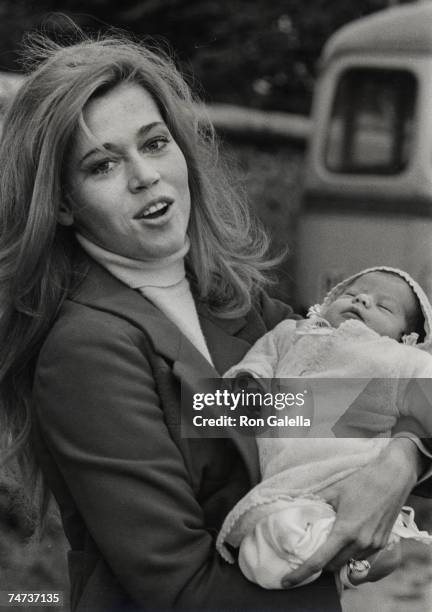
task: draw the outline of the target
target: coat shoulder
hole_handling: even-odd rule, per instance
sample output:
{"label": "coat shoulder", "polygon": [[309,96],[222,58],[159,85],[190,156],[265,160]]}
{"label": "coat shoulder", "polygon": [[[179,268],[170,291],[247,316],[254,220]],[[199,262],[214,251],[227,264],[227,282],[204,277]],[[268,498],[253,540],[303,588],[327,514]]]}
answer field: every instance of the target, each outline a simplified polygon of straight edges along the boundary
{"label": "coat shoulder", "polygon": [[41,349],[41,355],[57,347],[63,351],[69,347],[82,342],[86,344],[96,341],[101,338],[109,337],[113,338],[126,335],[132,339],[135,334],[133,325],[126,319],[119,317],[112,313],[96,309],[86,305],[69,300],[67,300],[63,306],[58,317],[49,332]]}
{"label": "coat shoulder", "polygon": [[254,305],[259,315],[263,321],[267,331],[272,329],[284,319],[297,319],[302,318],[295,314],[292,307],[286,303],[278,299],[270,297],[267,293],[263,291],[259,295]]}

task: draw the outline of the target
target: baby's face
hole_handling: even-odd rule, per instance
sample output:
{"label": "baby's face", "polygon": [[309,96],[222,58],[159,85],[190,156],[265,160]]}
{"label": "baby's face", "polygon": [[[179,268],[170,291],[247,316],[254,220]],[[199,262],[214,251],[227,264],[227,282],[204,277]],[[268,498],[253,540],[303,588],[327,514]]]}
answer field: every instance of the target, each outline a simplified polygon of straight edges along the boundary
{"label": "baby's face", "polygon": [[356,279],[346,287],[343,294],[327,306],[322,314],[333,327],[337,327],[344,321],[351,319],[360,320],[379,334],[400,340],[403,335],[413,330],[408,329],[410,320],[414,317],[418,308],[418,304],[413,292],[407,283],[401,278],[392,274],[377,271],[368,273]]}

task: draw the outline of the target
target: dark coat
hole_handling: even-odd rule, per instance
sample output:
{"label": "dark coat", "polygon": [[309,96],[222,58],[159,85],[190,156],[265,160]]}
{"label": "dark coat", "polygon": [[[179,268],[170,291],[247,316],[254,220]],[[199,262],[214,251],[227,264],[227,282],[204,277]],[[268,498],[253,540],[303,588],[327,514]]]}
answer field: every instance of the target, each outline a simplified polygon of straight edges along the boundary
{"label": "dark coat", "polygon": [[[215,551],[214,539],[226,513],[259,479],[255,440],[232,431],[229,439],[190,439],[182,437],[179,425],[180,387],[194,391],[199,377],[215,377],[216,371],[168,319],[140,294],[121,283],[94,263],[75,298],[67,300],[40,353],[36,370],[34,390],[35,416],[34,443],[42,468],[59,504],[71,551],[69,555],[73,610],[97,612],[183,608],[190,610],[236,610],[335,611],[340,609],[332,575],[326,575],[311,585],[288,591],[267,591],[247,581],[236,566],[225,563]],[[252,343],[290,313],[288,306],[264,296],[246,317],[229,320],[215,318],[198,306],[201,325],[217,370],[221,373],[240,360]]]}

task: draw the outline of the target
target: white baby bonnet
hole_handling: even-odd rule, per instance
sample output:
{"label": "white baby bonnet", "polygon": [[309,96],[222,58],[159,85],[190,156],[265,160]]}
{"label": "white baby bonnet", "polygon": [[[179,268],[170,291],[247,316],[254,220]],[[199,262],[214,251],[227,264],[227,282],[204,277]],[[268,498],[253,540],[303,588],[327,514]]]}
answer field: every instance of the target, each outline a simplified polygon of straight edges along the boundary
{"label": "white baby bonnet", "polygon": [[346,286],[356,279],[368,273],[375,272],[388,272],[399,276],[408,283],[418,300],[424,317],[424,323],[425,337],[423,341],[418,343],[418,334],[413,332],[402,338],[402,342],[429,351],[432,347],[432,339],[431,335],[432,325],[432,306],[428,298],[418,282],[413,279],[408,273],[399,269],[387,266],[377,266],[365,269],[345,279],[332,288],[326,296],[322,304],[318,304],[311,307],[308,313],[308,317],[312,319],[320,319],[324,308],[337,299],[343,293]]}

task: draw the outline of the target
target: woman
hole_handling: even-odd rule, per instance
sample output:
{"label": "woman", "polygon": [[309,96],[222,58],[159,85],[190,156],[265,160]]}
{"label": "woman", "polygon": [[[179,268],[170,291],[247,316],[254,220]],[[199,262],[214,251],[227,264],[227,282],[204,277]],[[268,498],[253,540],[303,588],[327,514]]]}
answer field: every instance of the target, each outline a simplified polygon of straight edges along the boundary
{"label": "woman", "polygon": [[[211,132],[196,119],[188,88],[165,56],[127,41],[100,39],[63,48],[38,44],[32,54],[41,59],[18,94],[5,122],[1,154],[2,180],[0,202],[2,298],[1,343],[2,397],[7,426],[16,440],[16,449],[28,449],[29,423],[33,420],[33,447],[46,480],[58,501],[71,550],[69,557],[73,610],[118,611],[162,608],[231,609],[339,610],[335,587],[329,574],[313,585],[291,591],[266,591],[246,581],[236,567],[227,565],[214,551],[214,538],[227,511],[259,479],[254,440],[231,433],[228,439],[185,439],[179,429],[180,390],[193,391],[200,377],[214,377],[239,360],[258,337],[290,313],[290,308],[269,299],[263,291],[266,242],[253,233],[244,207],[215,170]],[[316,571],[314,565],[340,564],[380,548],[422,465],[415,445],[406,440],[395,440],[372,467],[328,494],[341,516],[325,549],[299,572]],[[358,488],[371,490],[368,512],[358,509]]]}

